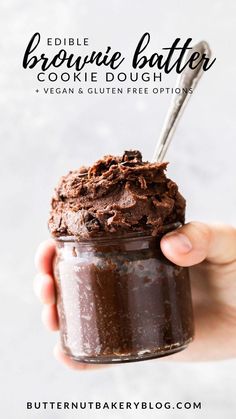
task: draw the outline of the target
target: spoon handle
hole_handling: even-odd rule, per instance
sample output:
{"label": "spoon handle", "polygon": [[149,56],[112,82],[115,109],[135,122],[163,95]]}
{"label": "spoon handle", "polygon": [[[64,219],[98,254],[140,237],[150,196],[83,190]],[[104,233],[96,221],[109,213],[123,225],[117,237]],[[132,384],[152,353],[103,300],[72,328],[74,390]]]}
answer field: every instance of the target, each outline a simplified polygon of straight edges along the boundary
{"label": "spoon handle", "polygon": [[[201,65],[194,69],[190,69],[188,65],[179,76],[176,83],[175,89],[180,88],[181,90],[180,94],[175,94],[172,99],[158,142],[153,155],[152,162],[162,162],[169,146],[173,135],[177,126],[179,120],[188,101],[190,97],[190,93],[185,93],[183,89],[194,89],[198,82],[204,71]],[[194,52],[199,52],[201,57],[203,53],[209,57],[211,56],[211,51],[207,42],[202,41],[192,47],[189,53],[188,52],[186,62]]]}

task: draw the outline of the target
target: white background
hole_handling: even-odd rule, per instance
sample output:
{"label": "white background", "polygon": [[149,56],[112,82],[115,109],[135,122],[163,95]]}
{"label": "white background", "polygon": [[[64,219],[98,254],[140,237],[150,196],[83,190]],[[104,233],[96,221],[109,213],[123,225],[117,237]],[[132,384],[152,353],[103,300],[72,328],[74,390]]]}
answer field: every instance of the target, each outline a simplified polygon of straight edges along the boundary
{"label": "white background", "polygon": [[[22,70],[22,58],[26,45],[34,32],[38,31],[44,36],[89,36],[92,49],[105,48],[108,44],[130,57],[141,35],[146,31],[151,32],[153,52],[171,44],[176,37],[192,37],[194,43],[204,38],[209,42],[217,59],[216,64],[203,77],[184,114],[167,157],[170,162],[168,173],[178,184],[188,203],[187,219],[236,223],[235,209],[236,200],[235,155],[236,151],[235,84],[236,65],[235,45],[236,5],[234,0],[163,1],[117,0],[75,0],[59,1],[1,0],[0,31],[1,66],[0,70],[1,200],[1,297],[0,301],[1,343],[0,355],[1,367],[1,417],[5,419],[88,417],[131,418],[148,417],[170,418],[233,418],[236,410],[235,393],[236,362],[232,360],[216,363],[194,364],[177,364],[152,361],[81,373],[68,370],[54,360],[51,352],[58,336],[45,331],[40,321],[40,306],[32,291],[32,282],[34,274],[33,256],[38,243],[48,237],[47,222],[50,197],[53,189],[60,176],[72,168],[91,163],[104,154],[120,154],[124,149],[139,148],[146,159],[150,158],[171,98],[170,95],[130,96],[89,95],[79,96],[45,95],[41,92],[35,93],[38,84],[35,80],[35,72]],[[25,405],[27,400],[109,400],[121,400],[202,401],[203,411],[96,412],[56,411],[26,412]]]}

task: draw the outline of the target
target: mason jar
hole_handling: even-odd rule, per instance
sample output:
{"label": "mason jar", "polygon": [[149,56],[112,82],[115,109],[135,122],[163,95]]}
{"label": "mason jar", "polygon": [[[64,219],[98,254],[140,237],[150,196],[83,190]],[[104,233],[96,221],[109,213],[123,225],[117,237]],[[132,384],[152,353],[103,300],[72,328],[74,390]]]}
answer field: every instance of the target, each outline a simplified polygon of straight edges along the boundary
{"label": "mason jar", "polygon": [[94,363],[113,363],[144,360],[166,356],[184,349],[193,338],[193,316],[188,268],[180,267],[166,259],[160,249],[160,242],[162,235],[156,236],[134,233],[128,233],[122,236],[98,237],[80,241],[73,237],[60,237],[56,239],[57,254],[54,267],[57,295],[57,305],[62,347],[66,355],[79,362]]}

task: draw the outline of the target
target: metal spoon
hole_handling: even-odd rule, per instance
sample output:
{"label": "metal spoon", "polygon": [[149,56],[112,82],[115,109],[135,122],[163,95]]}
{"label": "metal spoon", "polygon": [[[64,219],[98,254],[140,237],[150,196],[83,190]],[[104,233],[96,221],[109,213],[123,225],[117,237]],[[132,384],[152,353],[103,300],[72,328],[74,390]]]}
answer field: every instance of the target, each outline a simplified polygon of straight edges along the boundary
{"label": "metal spoon", "polygon": [[[172,100],[160,135],[152,160],[152,162],[162,162],[169,146],[176,128],[179,120],[189,99],[191,95],[184,93],[183,89],[194,89],[196,86],[204,71],[201,65],[194,69],[191,69],[187,66],[180,75],[177,80],[175,88],[181,88],[181,94],[175,94]],[[192,47],[191,51],[188,53],[186,62],[194,52],[199,52],[202,56],[202,54],[206,54],[209,58],[211,55],[211,51],[209,46],[206,41],[202,41]]]}

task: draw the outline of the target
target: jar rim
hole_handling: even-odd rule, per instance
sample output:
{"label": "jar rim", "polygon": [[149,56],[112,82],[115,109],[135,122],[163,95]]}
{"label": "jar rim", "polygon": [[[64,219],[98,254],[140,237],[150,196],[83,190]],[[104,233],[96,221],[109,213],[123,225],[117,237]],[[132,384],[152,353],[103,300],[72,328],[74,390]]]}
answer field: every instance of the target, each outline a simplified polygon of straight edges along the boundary
{"label": "jar rim", "polygon": [[85,245],[88,244],[99,242],[99,243],[104,242],[108,242],[115,239],[116,240],[120,240],[124,239],[125,240],[134,240],[140,238],[150,239],[151,238],[157,238],[163,235],[180,227],[183,224],[180,222],[174,222],[176,223],[167,224],[162,226],[162,228],[161,232],[156,235],[148,234],[147,235],[147,231],[141,232],[128,232],[121,234],[112,234],[108,235],[101,234],[101,236],[96,236],[87,238],[79,239],[78,237],[74,236],[65,236],[53,237],[54,240],[60,242],[78,242]]}

